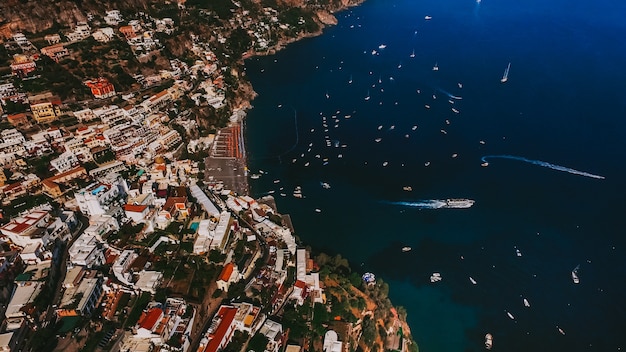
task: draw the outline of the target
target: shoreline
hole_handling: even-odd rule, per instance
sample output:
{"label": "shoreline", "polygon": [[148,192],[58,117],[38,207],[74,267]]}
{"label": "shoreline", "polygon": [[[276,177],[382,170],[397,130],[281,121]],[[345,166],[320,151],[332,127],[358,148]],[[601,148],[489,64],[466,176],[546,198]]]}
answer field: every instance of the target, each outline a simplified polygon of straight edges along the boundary
{"label": "shoreline", "polygon": [[[312,38],[323,35],[326,28],[338,24],[338,20],[335,15],[335,13],[344,11],[362,4],[366,0],[358,0],[357,2],[348,4],[341,8],[330,12],[324,11],[328,15],[332,16],[332,21],[323,21],[320,17],[320,11],[316,13],[321,28],[316,32],[300,33],[298,36],[289,38],[281,38],[275,45],[264,52],[253,51],[249,51],[243,54],[239,62],[242,68],[245,89],[251,94],[240,102],[239,107],[246,111],[246,116],[238,122],[241,125],[245,149],[248,150],[248,137],[246,120],[248,111],[254,108],[252,101],[260,95],[254,89],[252,82],[248,80],[245,74],[245,60],[257,57],[271,56],[286,48],[291,44],[308,38]],[[397,313],[399,308],[406,312],[404,307],[394,305],[388,297],[391,307],[391,311],[394,317],[394,326],[399,325],[404,334],[410,336],[410,344],[414,345],[418,351],[419,347],[412,334],[411,329],[406,319],[400,319]],[[252,194],[251,187],[252,187],[248,179],[249,163],[249,157],[247,151],[244,155],[244,163],[246,170],[246,195]],[[354,290],[359,290],[355,286]],[[301,241],[300,245],[304,245]]]}

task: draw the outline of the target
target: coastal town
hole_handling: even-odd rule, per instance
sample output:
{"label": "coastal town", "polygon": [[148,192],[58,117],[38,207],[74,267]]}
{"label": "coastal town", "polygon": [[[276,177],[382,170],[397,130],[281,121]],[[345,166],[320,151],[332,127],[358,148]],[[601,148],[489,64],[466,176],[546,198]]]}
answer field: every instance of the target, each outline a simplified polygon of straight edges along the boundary
{"label": "coastal town", "polygon": [[[319,33],[324,26],[336,23],[332,13],[358,2],[218,1],[203,8],[199,1],[138,2],[137,10],[68,5],[71,9],[18,0],[0,16],[0,203],[0,351],[266,351],[270,352],[418,351],[406,321],[406,310],[390,304],[387,284],[373,274],[353,271],[345,257],[320,253],[298,240],[290,217],[280,211],[271,195],[257,199],[250,197],[245,140],[245,117],[255,93],[245,78],[244,58],[271,54],[293,40]],[[29,5],[60,12],[61,22],[23,18]]]}

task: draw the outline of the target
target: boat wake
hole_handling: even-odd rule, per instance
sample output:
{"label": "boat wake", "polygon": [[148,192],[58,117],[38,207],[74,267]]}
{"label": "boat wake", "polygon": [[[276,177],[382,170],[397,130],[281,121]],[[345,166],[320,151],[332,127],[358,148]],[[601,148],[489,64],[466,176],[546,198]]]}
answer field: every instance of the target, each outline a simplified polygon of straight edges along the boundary
{"label": "boat wake", "polygon": [[424,209],[438,209],[442,208],[446,206],[446,202],[445,201],[437,200],[417,200],[419,201],[409,202],[393,202],[393,204],[411,207],[413,208]]}
{"label": "boat wake", "polygon": [[460,100],[464,99],[463,98],[459,96],[456,96],[440,88],[438,88],[438,90],[446,95],[451,99]]}
{"label": "boat wake", "polygon": [[521,161],[532,164],[548,168],[555,170],[560,171],[591,178],[598,179],[605,179],[605,177],[603,176],[593,174],[554,164],[549,163],[544,161],[528,159],[527,158],[509,155],[490,155],[484,156],[481,159],[483,163],[486,163],[488,159],[507,159]]}

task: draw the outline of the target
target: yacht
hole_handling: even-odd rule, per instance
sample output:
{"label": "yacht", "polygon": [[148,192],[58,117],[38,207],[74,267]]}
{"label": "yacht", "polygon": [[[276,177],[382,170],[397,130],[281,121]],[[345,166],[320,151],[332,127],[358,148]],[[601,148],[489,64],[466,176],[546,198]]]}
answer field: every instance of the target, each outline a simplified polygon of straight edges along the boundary
{"label": "yacht", "polygon": [[348,82],[350,85],[353,81],[352,75],[351,75],[349,80]]}
{"label": "yacht", "polygon": [[507,310],[507,315],[510,319],[515,320],[514,316],[509,312]]}
{"label": "yacht", "polygon": [[427,15],[426,17],[425,15],[425,20],[431,20],[432,18],[432,17]]}
{"label": "yacht", "polygon": [[249,177],[251,177],[251,179],[258,179],[260,178],[260,174],[253,174]]}
{"label": "yacht", "polygon": [[415,56],[415,51],[414,49],[410,55],[410,58],[414,58],[416,55]]}
{"label": "yacht", "polygon": [[294,191],[293,194],[294,197],[297,198],[303,198],[302,191],[301,192],[301,187],[299,186],[297,186]]}
{"label": "yacht", "polygon": [[379,142],[383,139],[381,138],[376,138],[375,141],[376,142],[378,143]]}
{"label": "yacht", "polygon": [[489,163],[485,161],[486,162],[481,163],[482,168],[483,167],[487,167],[489,164]]}
{"label": "yacht", "polygon": [[416,125],[415,124],[412,128],[413,131],[417,129],[419,127]]}
{"label": "yacht", "polygon": [[373,55],[377,55],[377,51],[376,50],[372,50],[371,54]]}
{"label": "yacht", "polygon": [[[402,66],[402,65],[400,62],[399,65],[397,67],[399,70]],[[391,78],[390,77],[390,79],[391,79]]]}
{"label": "yacht", "polygon": [[457,84],[459,89],[462,89],[463,86],[462,83],[459,83]]}
{"label": "yacht", "polygon": [[430,164],[430,162],[425,162],[426,163],[424,164],[427,168]]}
{"label": "yacht", "polygon": [[445,204],[441,207],[446,208],[468,208],[472,207],[475,201],[470,199],[445,199]]}
{"label": "yacht", "polygon": [[438,66],[438,62],[437,64],[436,62],[432,69],[433,71],[437,71],[439,70]]}
{"label": "yacht", "polygon": [[385,162],[383,162],[382,166],[385,167],[389,164],[388,163],[386,160]]}
{"label": "yacht", "polygon": [[491,334],[489,333],[488,332],[485,336],[485,349],[487,350],[491,350],[493,343],[493,338]]}
{"label": "yacht", "polygon": [[571,273],[572,279],[575,284],[579,284],[580,281],[578,275],[579,265],[577,265],[572,271]]}
{"label": "yacht", "polygon": [[503,77],[501,79],[501,83],[503,83],[507,82],[508,78],[509,71],[510,69],[511,63],[509,62],[507,67],[504,72]]}
{"label": "yacht", "polygon": [[453,112],[458,114],[459,112],[460,111],[455,108],[451,108],[451,109]]}
{"label": "yacht", "polygon": [[412,250],[412,248],[408,246],[404,246],[406,247],[402,247],[402,252],[408,252]]}
{"label": "yacht", "polygon": [[370,96],[369,89],[367,95],[367,96],[363,99],[367,101],[370,100]]}
{"label": "yacht", "polygon": [[380,49],[384,49],[388,46],[384,45],[386,44],[382,44],[377,47]]}
{"label": "yacht", "polygon": [[469,277],[470,282],[474,285],[476,285],[477,284],[476,280],[475,280],[471,277]]}
{"label": "yacht", "polygon": [[321,213],[321,209],[317,208],[316,207],[315,212],[320,213]]}
{"label": "yacht", "polygon": [[525,307],[530,307],[530,305],[529,301],[525,298],[523,299],[523,303]]}
{"label": "yacht", "polygon": [[455,158],[459,155],[457,153],[453,153],[451,156],[453,158]]}
{"label": "yacht", "polygon": [[408,192],[412,191],[412,187],[410,186],[404,186],[403,189],[405,191],[410,191]]}
{"label": "yacht", "polygon": [[520,250],[516,248],[516,255],[517,257],[521,257],[522,255],[521,251]]}
{"label": "yacht", "polygon": [[557,328],[560,334],[561,333],[563,335],[565,335],[565,331],[563,329],[558,326],[557,327]]}
{"label": "yacht", "polygon": [[426,109],[430,109],[430,105],[427,105],[426,103],[425,107]]}
{"label": "yacht", "polygon": [[442,280],[440,273],[436,272],[434,272],[430,277],[431,284]]}
{"label": "yacht", "polygon": [[332,187],[326,182],[320,182],[321,186],[325,189],[329,189]]}

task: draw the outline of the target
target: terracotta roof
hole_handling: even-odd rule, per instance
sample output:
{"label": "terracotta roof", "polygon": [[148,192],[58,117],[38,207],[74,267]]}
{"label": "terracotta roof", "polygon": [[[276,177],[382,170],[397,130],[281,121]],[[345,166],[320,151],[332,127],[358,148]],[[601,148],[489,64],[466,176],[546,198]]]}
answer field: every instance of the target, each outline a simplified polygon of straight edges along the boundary
{"label": "terracotta roof", "polygon": [[163,311],[159,308],[151,308],[149,311],[144,314],[142,314],[142,317],[138,323],[140,327],[148,330],[152,330],[155,325],[160,319],[163,314]]}
{"label": "terracotta roof", "polygon": [[234,268],[234,264],[232,262],[225,265],[218,279],[218,281],[229,281],[230,278],[232,274]]}
{"label": "terracotta roof", "polygon": [[213,338],[209,341],[206,348],[203,352],[216,352],[220,346],[222,341],[231,325],[237,312],[237,308],[234,307],[222,306],[218,312],[217,316],[221,317],[221,321],[219,325],[213,334]]}
{"label": "terracotta roof", "polygon": [[294,285],[294,286],[302,289],[306,287],[306,283],[304,281],[298,280],[297,280]]}
{"label": "terracotta roof", "polygon": [[140,213],[144,211],[149,206],[145,205],[139,205],[129,204],[125,204],[124,206],[124,210],[128,212],[136,212]]}

